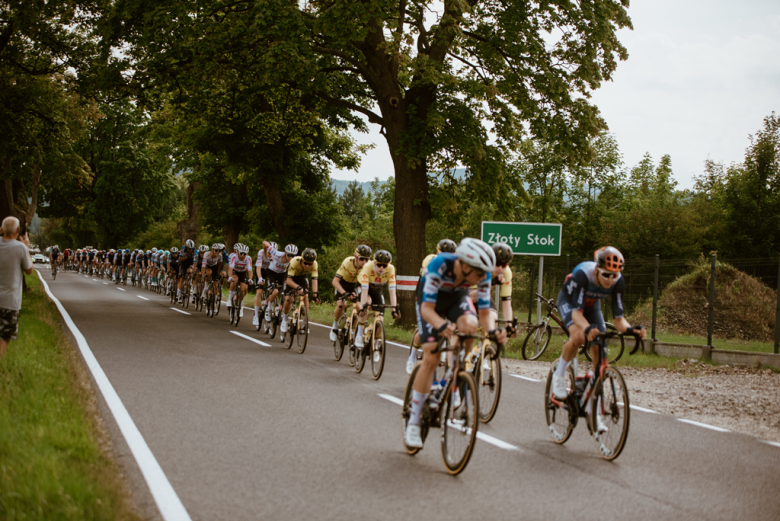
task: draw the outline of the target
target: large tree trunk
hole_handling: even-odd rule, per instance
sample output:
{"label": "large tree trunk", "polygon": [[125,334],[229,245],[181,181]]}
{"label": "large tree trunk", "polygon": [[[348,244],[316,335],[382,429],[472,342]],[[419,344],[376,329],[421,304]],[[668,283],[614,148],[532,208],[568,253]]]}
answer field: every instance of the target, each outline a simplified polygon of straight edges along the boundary
{"label": "large tree trunk", "polygon": [[200,186],[201,182],[196,182],[188,185],[186,190],[187,218],[177,223],[177,228],[180,239],[180,243],[184,244],[187,239],[194,239],[197,243],[197,237],[201,227],[199,219],[200,207],[200,202],[193,198],[193,194]]}
{"label": "large tree trunk", "polygon": [[232,253],[234,245],[238,242],[241,230],[241,225],[237,222],[233,222],[223,226],[223,234],[225,242],[225,248],[228,253]]}
{"label": "large tree trunk", "polygon": [[287,217],[287,211],[285,206],[281,189],[271,175],[261,174],[261,181],[268,203],[271,214],[273,216],[274,226],[280,238],[281,243],[288,242],[291,238],[292,232],[288,226],[286,226],[285,221]]}

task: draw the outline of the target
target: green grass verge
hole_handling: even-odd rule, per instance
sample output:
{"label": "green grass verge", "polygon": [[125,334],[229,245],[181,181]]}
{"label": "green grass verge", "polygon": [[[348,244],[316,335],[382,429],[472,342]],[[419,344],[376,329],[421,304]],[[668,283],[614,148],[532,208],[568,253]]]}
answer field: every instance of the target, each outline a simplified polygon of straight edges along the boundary
{"label": "green grass verge", "polygon": [[0,519],[8,520],[37,519],[45,520],[122,519],[140,519],[131,509],[129,496],[113,461],[101,451],[98,440],[106,440],[106,434],[99,431],[96,421],[95,399],[77,354],[66,338],[55,306],[44,293],[41,283],[36,276],[26,277],[30,290],[24,294],[19,323],[19,339],[10,343],[8,352],[0,362]]}
{"label": "green grass verge", "polygon": [[[746,340],[713,338],[713,344],[716,349],[744,351],[770,353],[774,353],[774,344],[771,342],[766,342]],[[702,336],[675,334],[657,333],[656,338],[659,342],[678,343],[686,344],[703,345],[707,345],[707,338]]]}

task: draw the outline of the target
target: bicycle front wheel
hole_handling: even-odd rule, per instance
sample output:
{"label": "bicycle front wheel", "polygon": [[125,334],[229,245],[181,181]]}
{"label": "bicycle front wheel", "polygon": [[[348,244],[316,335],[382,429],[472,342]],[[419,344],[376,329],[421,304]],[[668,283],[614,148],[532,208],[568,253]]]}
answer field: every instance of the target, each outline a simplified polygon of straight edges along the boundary
{"label": "bicycle front wheel", "polygon": [[[552,390],[552,379],[555,369],[560,362],[560,358],[552,366],[549,372],[545,388],[545,396],[544,400],[546,421],[551,435],[555,443],[562,444],[568,440],[576,424],[578,413],[572,406],[575,400],[567,399],[563,401],[559,401],[562,405],[557,404],[551,400]],[[569,395],[575,387],[575,380],[573,370],[570,366],[566,372],[567,381],[566,385]]]}
{"label": "bicycle front wheel", "polygon": [[[476,368],[475,377],[479,398],[479,415],[481,421],[487,423],[493,418],[496,412],[501,394],[502,376],[500,358],[493,359],[489,356],[483,350],[481,360],[477,361],[479,366]],[[493,348],[497,351],[497,347],[493,344]]]}
{"label": "bicycle front wheel", "polygon": [[524,341],[522,349],[522,356],[524,360],[536,360],[541,356],[549,345],[552,333],[551,327],[547,324],[542,323],[530,329]]}
{"label": "bicycle front wheel", "polygon": [[[402,439],[406,452],[411,455],[417,454],[422,448],[414,448],[410,447],[405,444],[405,435],[409,420],[411,415],[413,386],[416,376],[422,365],[417,363],[408,378],[404,396],[404,402],[402,408]],[[427,403],[423,407],[423,411],[421,417],[421,437],[424,443],[429,432],[430,418],[430,409]]]}
{"label": "bicycle front wheel", "polygon": [[591,428],[595,435],[596,442],[603,459],[612,460],[618,457],[624,448],[629,429],[630,417],[629,396],[625,382],[621,374],[616,368],[607,367],[602,377],[601,382],[596,388],[593,399],[593,409],[591,415]]}
{"label": "bicycle front wheel", "polygon": [[301,355],[305,351],[308,337],[308,316],[306,306],[301,306],[299,316],[297,322],[297,330],[295,334],[297,342],[298,351]]}
{"label": "bicycle front wheel", "polygon": [[[465,372],[459,372],[454,383],[454,391],[450,392],[447,400],[441,441],[442,455],[449,473],[453,475],[458,474],[464,470],[472,454],[478,429],[478,400],[475,385],[471,375]],[[460,403],[458,404],[454,393],[459,393]]]}
{"label": "bicycle front wheel", "polygon": [[354,345],[357,327],[358,320],[357,316],[353,316],[351,321],[350,321],[347,339],[347,347],[349,351],[348,359],[350,366],[355,367],[356,353],[357,349]]}
{"label": "bicycle front wheel", "polygon": [[294,315],[291,315],[287,321],[287,332],[282,334],[282,340],[286,348],[289,349],[293,346],[293,336],[295,335],[297,327],[297,323],[294,319]]}
{"label": "bicycle front wheel", "polygon": [[346,326],[347,318],[345,312],[339,320],[337,324],[337,340],[333,343],[334,353],[335,360],[339,362],[343,355],[344,349],[346,345],[346,340],[348,335],[346,333]]}
{"label": "bicycle front wheel", "polygon": [[374,331],[372,340],[371,359],[372,374],[374,379],[377,380],[381,377],[385,361],[386,347],[383,322],[377,320],[374,325]]}

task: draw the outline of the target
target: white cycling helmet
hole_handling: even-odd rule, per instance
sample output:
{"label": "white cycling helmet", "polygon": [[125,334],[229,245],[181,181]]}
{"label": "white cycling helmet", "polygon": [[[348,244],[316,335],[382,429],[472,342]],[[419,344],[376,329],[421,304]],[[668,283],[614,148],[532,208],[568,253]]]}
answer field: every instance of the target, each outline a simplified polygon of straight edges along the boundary
{"label": "white cycling helmet", "polygon": [[148,255],[152,253],[151,250],[146,250],[145,254],[146,253]]}
{"label": "white cycling helmet", "polygon": [[156,247],[153,247],[151,250],[152,253],[157,253],[157,251],[158,251]]}
{"label": "white cycling helmet", "polygon": [[456,253],[460,261],[472,267],[488,273],[493,271],[496,265],[495,254],[491,246],[480,240],[472,238],[464,238],[456,249]]}
{"label": "white cycling helmet", "polygon": [[207,245],[203,244],[199,247],[199,251],[203,253],[209,251],[209,247]]}
{"label": "white cycling helmet", "polygon": [[179,251],[176,247],[172,247],[170,250],[171,253],[177,253]]}
{"label": "white cycling helmet", "polygon": [[238,244],[238,252],[239,254],[243,253],[244,254],[248,254],[249,252],[249,247],[243,244]]}
{"label": "white cycling helmet", "polygon": [[298,251],[298,247],[296,245],[292,244],[288,244],[285,248],[285,253],[289,255],[289,256],[293,256],[297,255]]}
{"label": "white cycling helmet", "polygon": [[269,244],[269,249],[278,250],[278,245],[276,242],[270,241]]}
{"label": "white cycling helmet", "polygon": [[188,239],[185,244],[187,248],[194,248],[195,244],[193,240],[189,239]]}

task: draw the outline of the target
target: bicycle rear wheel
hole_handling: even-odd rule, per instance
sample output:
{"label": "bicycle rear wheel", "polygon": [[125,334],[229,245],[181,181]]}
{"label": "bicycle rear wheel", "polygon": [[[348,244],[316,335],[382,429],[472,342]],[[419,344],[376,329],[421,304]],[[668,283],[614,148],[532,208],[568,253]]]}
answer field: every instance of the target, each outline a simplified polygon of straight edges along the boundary
{"label": "bicycle rear wheel", "polygon": [[547,324],[542,323],[530,329],[524,341],[522,349],[522,356],[524,360],[536,360],[543,354],[549,345],[552,333],[551,327]]}
{"label": "bicycle rear wheel", "polygon": [[301,306],[300,313],[298,318],[296,335],[298,351],[301,355],[305,350],[307,345],[308,333],[308,316],[306,306]]}
{"label": "bicycle rear wheel", "polygon": [[459,372],[454,383],[455,392],[460,392],[461,403],[458,408],[453,407],[453,393],[450,392],[446,403],[444,420],[442,426],[443,431],[441,441],[442,456],[449,473],[455,475],[463,471],[467,465],[473,451],[479,424],[478,413],[478,400],[475,385],[471,375],[465,372]]}
{"label": "bicycle rear wheel", "polygon": [[357,316],[353,316],[349,327],[347,341],[347,347],[349,351],[348,359],[350,366],[355,367],[356,351],[357,349],[354,345],[357,326],[358,320]]}
{"label": "bicycle rear wheel", "polygon": [[268,305],[271,305],[271,310],[270,314],[271,320],[269,324],[268,334],[271,339],[275,337],[278,325],[279,320],[278,309],[277,305],[274,303]]}
{"label": "bicycle rear wheel", "polygon": [[[593,410],[590,418],[592,431],[595,435],[596,442],[603,459],[612,460],[618,457],[624,448],[629,429],[630,417],[629,395],[625,382],[621,374],[616,368],[608,367],[604,372],[601,383],[597,385],[593,399]],[[607,430],[600,433],[597,428],[597,420],[599,416]]]}
{"label": "bicycle rear wheel", "polygon": [[[481,359],[477,361],[478,365],[475,374],[475,382],[477,386],[479,399],[479,415],[481,421],[487,423],[493,418],[497,410],[501,392],[502,378],[502,374],[500,358],[493,359],[483,351]],[[491,344],[496,351],[497,353],[497,347],[493,344]]]}
{"label": "bicycle rear wheel", "polygon": [[242,308],[243,304],[243,299],[239,297],[241,289],[239,288],[235,297],[234,303],[235,325],[237,327],[240,321]]}
{"label": "bicycle rear wheel", "polygon": [[365,366],[366,356],[367,356],[366,351],[370,350],[372,341],[373,341],[372,331],[368,331],[368,340],[366,343],[365,332],[364,335],[364,348],[356,347],[355,350],[355,370],[360,374]]}
{"label": "bicycle rear wheel", "polygon": [[289,349],[293,346],[293,336],[295,335],[297,328],[297,321],[294,321],[294,313],[291,313],[290,317],[288,317],[287,324],[287,332],[282,334],[282,340],[286,348]]}
{"label": "bicycle rear wheel", "polygon": [[[568,440],[576,424],[578,416],[578,412],[573,406],[574,401],[570,399],[564,400],[562,407],[551,401],[552,385],[552,379],[555,369],[560,361],[560,359],[554,362],[549,372],[545,388],[545,396],[544,400],[546,421],[551,435],[555,443],[562,444]],[[567,382],[567,388],[570,394],[575,387],[575,380],[573,371],[571,367],[566,370]]]}
{"label": "bicycle rear wheel", "polygon": [[[422,364],[417,363],[414,368],[408,379],[404,395],[404,400],[401,417],[402,421],[402,442],[407,453],[411,455],[418,453],[421,449],[408,447],[405,443],[405,434],[409,419],[411,415],[413,383]],[[430,409],[427,403],[423,406],[423,412],[421,418],[421,437],[424,443],[429,432],[430,418]]]}
{"label": "bicycle rear wheel", "polygon": [[372,340],[371,353],[370,351],[371,360],[372,374],[374,379],[377,380],[381,377],[385,361],[386,347],[383,321],[376,321],[374,325],[374,332]]}

